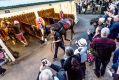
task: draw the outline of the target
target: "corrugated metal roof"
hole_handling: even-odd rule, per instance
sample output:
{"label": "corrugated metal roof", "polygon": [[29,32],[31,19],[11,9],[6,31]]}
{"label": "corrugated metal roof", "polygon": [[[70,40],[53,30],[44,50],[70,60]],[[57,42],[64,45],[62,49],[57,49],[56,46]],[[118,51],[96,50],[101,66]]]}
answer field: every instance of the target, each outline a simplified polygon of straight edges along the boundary
{"label": "corrugated metal roof", "polygon": [[55,2],[67,1],[69,0],[0,0],[0,9],[6,9],[20,7],[29,6],[34,5],[43,4]]}

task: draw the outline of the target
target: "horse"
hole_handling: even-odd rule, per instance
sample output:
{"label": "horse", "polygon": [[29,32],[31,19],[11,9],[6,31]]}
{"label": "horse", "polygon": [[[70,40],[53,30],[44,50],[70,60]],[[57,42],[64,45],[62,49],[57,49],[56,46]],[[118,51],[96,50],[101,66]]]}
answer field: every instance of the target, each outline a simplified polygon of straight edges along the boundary
{"label": "horse", "polygon": [[72,39],[74,32],[73,27],[75,23],[73,19],[69,18],[64,18],[66,19],[61,20],[56,23],[45,26],[49,29],[49,28],[61,33],[63,36],[64,34],[64,39],[69,41],[66,37],[68,36],[66,34],[67,30],[71,30],[71,39]]}

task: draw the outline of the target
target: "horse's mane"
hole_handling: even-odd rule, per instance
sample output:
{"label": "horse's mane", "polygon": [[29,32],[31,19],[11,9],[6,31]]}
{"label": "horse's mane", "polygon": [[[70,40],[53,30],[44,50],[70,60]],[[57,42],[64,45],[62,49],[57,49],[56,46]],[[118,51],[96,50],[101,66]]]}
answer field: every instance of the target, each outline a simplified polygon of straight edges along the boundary
{"label": "horse's mane", "polygon": [[60,27],[60,24],[58,23],[53,23],[55,24],[50,24],[45,27],[50,28],[52,27],[55,28],[56,27]]}
{"label": "horse's mane", "polygon": [[57,28],[57,29],[62,27],[62,23],[66,22],[64,21],[68,19],[71,23],[72,26],[74,24],[74,20],[71,18],[66,18],[63,20],[61,20],[56,23],[47,25],[46,27],[49,28],[53,27],[51,28]]}
{"label": "horse's mane", "polygon": [[55,24],[50,25],[53,27],[60,27],[60,24],[59,23],[55,23]]}
{"label": "horse's mane", "polygon": [[71,18],[66,18],[63,20],[58,21],[61,22],[68,20],[72,23],[74,20]]}
{"label": "horse's mane", "polygon": [[20,25],[26,27],[31,27],[33,25],[20,21]]}

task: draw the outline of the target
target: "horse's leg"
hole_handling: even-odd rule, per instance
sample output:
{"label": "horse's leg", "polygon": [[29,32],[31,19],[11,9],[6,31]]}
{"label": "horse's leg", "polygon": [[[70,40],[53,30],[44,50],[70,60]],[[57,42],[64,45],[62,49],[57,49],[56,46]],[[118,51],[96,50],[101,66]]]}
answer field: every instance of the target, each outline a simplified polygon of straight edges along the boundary
{"label": "horse's leg", "polygon": [[73,37],[73,33],[71,29],[71,41]]}
{"label": "horse's leg", "polygon": [[44,29],[40,29],[41,31],[41,41],[40,39],[41,43],[41,44],[45,42],[45,34]]}
{"label": "horse's leg", "polygon": [[45,42],[47,42],[47,40],[49,33],[48,28],[45,27],[44,34]]}
{"label": "horse's leg", "polygon": [[66,30],[64,34],[64,38],[66,41]]}
{"label": "horse's leg", "polygon": [[16,43],[14,40],[13,34],[11,32],[9,33],[8,34],[8,35],[11,40],[14,46]]}
{"label": "horse's leg", "polygon": [[70,41],[71,40],[67,39],[67,35],[66,30],[64,34],[64,38],[66,41]]}
{"label": "horse's leg", "polygon": [[73,26],[72,25],[71,32],[74,34]]}
{"label": "horse's leg", "polygon": [[8,37],[6,32],[5,31],[4,29],[3,32],[4,40],[8,40]]}
{"label": "horse's leg", "polygon": [[44,29],[41,29],[41,31],[42,35],[41,40],[44,41]]}
{"label": "horse's leg", "polygon": [[71,40],[72,40],[74,32],[73,27],[72,25],[71,30]]}

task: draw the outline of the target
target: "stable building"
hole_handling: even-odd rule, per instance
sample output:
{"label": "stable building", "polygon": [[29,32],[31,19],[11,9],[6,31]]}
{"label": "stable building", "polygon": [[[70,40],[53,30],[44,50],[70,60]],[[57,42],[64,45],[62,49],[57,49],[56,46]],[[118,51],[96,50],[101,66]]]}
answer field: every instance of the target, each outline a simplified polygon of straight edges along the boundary
{"label": "stable building", "polygon": [[[2,1],[4,0],[0,1],[0,18],[10,17],[12,16],[16,16],[17,14],[17,16],[22,14],[23,15],[27,14],[31,14],[35,11],[39,11],[39,16],[44,17],[48,17],[52,16],[50,17],[55,18],[57,19],[59,16],[59,14],[58,13],[62,10],[67,18],[68,16],[69,18],[68,13],[70,16],[70,14],[74,16],[75,18],[75,22],[76,20],[76,7],[74,1],[60,0],[44,0],[46,1],[42,0],[25,0],[21,1],[23,0],[18,0],[17,4],[15,1],[17,0],[8,0]],[[49,10],[49,11],[50,12],[44,12],[44,10],[47,11]],[[50,10],[52,9],[53,9],[51,12]],[[9,5],[4,5],[7,4]],[[54,12],[53,11],[54,9]]]}
{"label": "stable building", "polygon": [[[50,24],[50,20],[52,19],[57,21],[60,20],[59,13],[62,10],[64,13],[65,18],[71,18],[75,20],[76,23],[77,21],[76,6],[74,1],[62,0],[44,0],[46,1],[42,0],[1,0],[0,3],[0,22],[2,19],[6,19],[12,23],[14,20],[18,20],[18,21],[26,23],[24,24],[32,25],[36,25],[35,21],[36,17],[35,11],[36,13],[37,11],[37,15],[38,15],[44,19],[46,25]],[[8,44],[6,46],[8,46],[13,50],[18,51],[20,54],[20,56],[26,55],[27,51],[32,48],[25,49],[22,47],[18,45],[19,46],[12,46],[9,41]],[[11,59],[12,61],[16,61],[15,60],[8,50],[3,43],[3,41],[0,41],[0,46],[1,44],[6,51],[7,54],[8,52],[8,55]],[[31,52],[30,54],[32,54]],[[7,41],[6,42],[7,44]]]}

